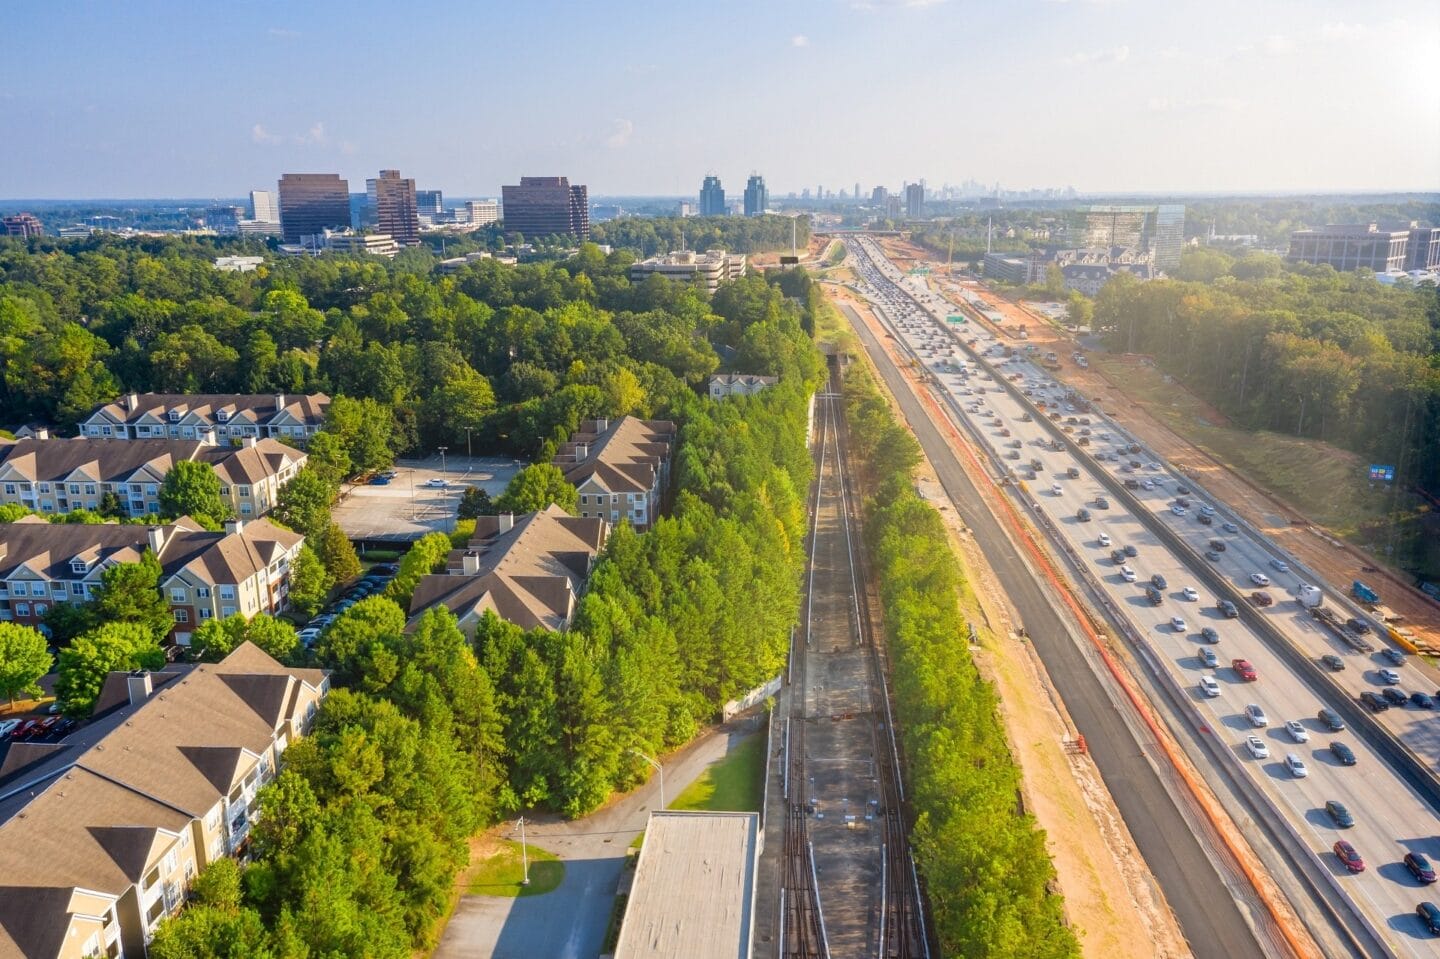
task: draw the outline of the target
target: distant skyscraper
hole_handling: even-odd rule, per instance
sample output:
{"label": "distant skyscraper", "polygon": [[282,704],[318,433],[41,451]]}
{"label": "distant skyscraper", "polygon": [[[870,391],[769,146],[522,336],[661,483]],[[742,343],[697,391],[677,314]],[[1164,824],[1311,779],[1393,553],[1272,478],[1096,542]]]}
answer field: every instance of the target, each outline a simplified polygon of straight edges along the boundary
{"label": "distant skyscraper", "polygon": [[570,185],[567,177],[521,177],[520,185],[506,185],[502,187],[504,222],[507,233],[520,233],[527,237],[537,237],[566,234],[585,240],[589,235],[588,187],[581,185]]}
{"label": "distant skyscraper", "polygon": [[877,186],[872,190],[871,199],[871,206],[882,207],[886,204],[888,196],[888,190],[883,186]]}
{"label": "distant skyscraper", "polygon": [[218,234],[233,234],[238,232],[238,224],[243,215],[244,209],[240,207],[227,205],[208,208],[204,213],[206,226],[213,230]]}
{"label": "distant skyscraper", "polygon": [[400,246],[413,246],[419,244],[419,227],[415,183],[413,179],[401,178],[398,170],[381,170],[379,177],[367,180],[367,197],[375,212],[377,232],[391,236]]}
{"label": "distant skyscraper", "polygon": [[854,186],[854,190],[853,199],[858,203],[860,202],[862,196],[860,183],[857,181]]}
{"label": "distant skyscraper", "polygon": [[20,213],[15,215],[3,217],[0,221],[0,235],[17,237],[43,236],[43,228],[40,220],[30,213]]}
{"label": "distant skyscraper", "polygon": [[699,211],[701,216],[723,216],[727,214],[724,189],[718,176],[708,174],[703,181],[699,197]]}
{"label": "distant skyscraper", "polygon": [[416,190],[416,197],[417,210],[420,215],[433,216],[444,212],[442,190]]}
{"label": "distant skyscraper", "polygon": [[918,218],[923,216],[924,200],[924,185],[919,183],[905,185],[905,210],[907,218]]}
{"label": "distant skyscraper", "polygon": [[758,174],[750,174],[744,193],[744,215],[748,217],[764,215],[768,204],[768,192],[763,177]]}
{"label": "distant skyscraper", "polygon": [[500,210],[498,202],[491,200],[487,201],[466,201],[465,208],[469,223],[474,227],[496,222],[500,219]]}
{"label": "distant skyscraper", "polygon": [[271,191],[258,190],[250,192],[250,211],[252,220],[266,222],[279,222],[279,214],[275,194]]}
{"label": "distant skyscraper", "polygon": [[282,175],[278,185],[280,219],[283,239],[288,243],[299,243],[302,237],[320,234],[323,230],[348,228],[351,222],[350,201],[347,181],[334,174],[287,174]]}

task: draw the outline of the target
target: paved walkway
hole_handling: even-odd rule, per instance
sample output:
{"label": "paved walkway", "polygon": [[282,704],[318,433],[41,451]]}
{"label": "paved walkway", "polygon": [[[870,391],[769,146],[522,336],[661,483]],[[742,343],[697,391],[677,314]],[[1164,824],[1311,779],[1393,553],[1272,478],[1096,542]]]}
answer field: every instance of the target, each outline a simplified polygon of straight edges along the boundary
{"label": "paved walkway", "polygon": [[[527,822],[526,840],[559,856],[566,863],[565,879],[555,891],[541,896],[518,898],[466,895],[461,898],[434,954],[435,959],[592,959],[600,953],[629,843],[644,829],[653,804],[659,801],[659,776],[653,776],[649,782],[586,818],[570,822],[549,814]],[[664,757],[666,799],[673,799],[711,764],[721,759],[759,728],[755,720],[738,720],[727,726],[713,727],[679,751]],[[519,839],[512,823],[502,834]]]}

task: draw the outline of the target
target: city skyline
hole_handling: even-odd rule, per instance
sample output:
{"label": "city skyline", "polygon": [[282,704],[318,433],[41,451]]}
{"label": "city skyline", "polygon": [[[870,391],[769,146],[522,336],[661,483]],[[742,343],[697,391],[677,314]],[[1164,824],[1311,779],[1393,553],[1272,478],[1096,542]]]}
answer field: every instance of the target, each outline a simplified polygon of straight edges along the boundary
{"label": "city skyline", "polygon": [[[271,186],[283,171],[338,172],[353,182],[390,167],[456,196],[492,196],[521,174],[566,175],[600,195],[692,196],[701,174],[712,169],[733,180],[760,168],[776,198],[818,184],[987,181],[1019,189],[1072,184],[1084,194],[1405,191],[1440,189],[1440,109],[1428,95],[1425,64],[1440,61],[1440,9],[1381,2],[1363,11],[1325,0],[1298,20],[1291,5],[1223,0],[1146,9],[1140,0],[1025,0],[1024,9],[982,9],[958,0],[811,0],[777,11],[747,1],[721,8],[654,8],[640,18],[546,2],[519,7],[432,9],[373,31],[377,5],[357,3],[337,19],[327,8],[266,4],[211,10],[158,1],[113,8],[19,4],[8,17],[11,45],[28,51],[27,67],[0,80],[0,121],[25,151],[9,151],[0,163],[5,198],[228,197]],[[706,48],[684,38],[724,34],[755,17],[770,26],[758,39]],[[696,118],[693,76],[724,76],[728,93]],[[318,65],[370,63],[345,82],[306,83]],[[473,37],[477,43],[397,60],[384,51],[424,49],[438,38]],[[514,43],[542,19],[557,25],[553,44]],[[1328,76],[1324,97],[1298,95],[1295,79]]]}

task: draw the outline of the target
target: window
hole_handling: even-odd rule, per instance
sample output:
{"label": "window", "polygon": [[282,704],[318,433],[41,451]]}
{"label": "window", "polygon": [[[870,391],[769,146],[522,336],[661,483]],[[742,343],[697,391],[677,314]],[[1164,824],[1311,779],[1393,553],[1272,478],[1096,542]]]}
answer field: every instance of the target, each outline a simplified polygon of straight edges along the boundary
{"label": "window", "polygon": [[588,495],[583,493],[580,497],[580,505],[588,505]]}
{"label": "window", "polygon": [[201,586],[196,588],[196,593],[199,598],[209,598],[211,594],[211,591],[209,587]]}
{"label": "window", "polygon": [[240,509],[241,514],[246,515],[252,515],[254,511],[251,502],[242,502]]}
{"label": "window", "polygon": [[22,581],[15,581],[10,584],[11,596],[24,596],[28,595],[28,586],[26,582]]}
{"label": "window", "polygon": [[164,897],[162,896],[157,898],[146,914],[145,921],[147,928],[159,920],[164,914],[166,903]]}
{"label": "window", "polygon": [[171,601],[175,603],[183,603],[186,598],[186,590],[182,587],[172,587],[170,591],[171,597]]}
{"label": "window", "polygon": [[68,490],[71,495],[79,495],[80,491],[80,484],[69,484]]}
{"label": "window", "polygon": [[50,493],[50,483],[39,483],[39,493]]}
{"label": "window", "polygon": [[187,609],[181,608],[175,608],[173,611],[175,623],[189,623],[189,613]]}
{"label": "window", "polygon": [[225,410],[216,410],[216,420],[220,423],[226,423],[229,419],[230,413]]}
{"label": "window", "polygon": [[140,484],[130,484],[129,489],[132,494],[139,495],[143,494],[143,486]]}
{"label": "window", "polygon": [[104,426],[101,430],[101,434],[105,436],[109,436],[113,435],[112,427],[108,426]]}
{"label": "window", "polygon": [[219,585],[219,595],[222,600],[228,599],[233,600],[236,595],[236,589],[234,585]]}
{"label": "window", "polygon": [[13,496],[17,495],[17,486],[13,483],[6,483],[4,487],[6,495]]}
{"label": "window", "polygon": [[199,617],[202,621],[212,619],[212,610],[206,607],[199,608]]}
{"label": "window", "polygon": [[235,615],[236,611],[236,607],[232,605],[222,606],[221,614],[223,619]]}
{"label": "window", "polygon": [[72,596],[83,596],[85,592],[85,587],[83,583],[77,582],[72,582],[70,585],[70,591]]}
{"label": "window", "polygon": [[85,496],[93,496],[97,494],[97,486],[93,483],[87,483],[84,487]]}
{"label": "window", "polygon": [[167,875],[174,872],[178,865],[178,852],[173,849],[165,855],[163,862],[163,873]]}
{"label": "window", "polygon": [[37,603],[34,607],[34,615],[37,617],[43,617],[49,609],[48,604],[44,603]]}
{"label": "window", "polygon": [[158,484],[147,484],[146,489],[146,494],[150,497],[154,497],[158,495]]}
{"label": "window", "polygon": [[148,890],[154,887],[160,881],[160,871],[158,866],[154,868],[145,876],[141,886],[142,890]]}
{"label": "window", "polygon": [[58,581],[51,584],[51,591],[54,596],[58,598],[63,598],[67,592],[66,583]]}
{"label": "window", "polygon": [[177,423],[180,421],[181,415],[178,410],[172,410],[167,413],[168,422]]}

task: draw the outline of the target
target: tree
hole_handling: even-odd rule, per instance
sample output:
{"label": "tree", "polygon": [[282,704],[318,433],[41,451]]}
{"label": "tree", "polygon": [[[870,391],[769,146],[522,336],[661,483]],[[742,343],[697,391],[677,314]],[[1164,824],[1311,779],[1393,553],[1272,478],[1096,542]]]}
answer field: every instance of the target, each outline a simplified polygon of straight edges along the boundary
{"label": "tree", "polygon": [[308,464],[280,489],[272,515],[287,527],[309,538],[319,535],[330,522],[330,511],[337,488],[325,478],[320,471]]}
{"label": "tree", "polygon": [[9,622],[0,622],[0,695],[6,695],[13,710],[17,694],[25,694],[31,698],[37,697],[43,692],[36,681],[48,672],[53,662],[45,636],[34,628]]}
{"label": "tree", "polygon": [[223,659],[242,643],[251,642],[275,659],[285,662],[292,656],[298,643],[298,635],[291,624],[262,613],[247,621],[243,615],[238,613],[229,617],[204,621],[191,635],[191,647],[193,654],[202,661],[217,662]]}
{"label": "tree", "polygon": [[68,601],[54,603],[42,618],[51,642],[62,647],[67,644],[75,637],[94,627],[97,623],[89,604]]}
{"label": "tree", "polygon": [[60,653],[56,690],[64,715],[71,718],[89,717],[109,672],[161,668],[167,660],[153,633],[143,623],[108,621],[96,629],[77,638]]}
{"label": "tree", "polygon": [[311,545],[307,543],[302,545],[296,560],[292,563],[290,572],[289,603],[306,616],[313,616],[321,609],[335,581]]}
{"label": "tree", "polygon": [[326,430],[320,430],[311,438],[306,451],[308,455],[306,469],[313,470],[331,486],[337,488],[354,471],[349,454],[340,438],[335,434]]}
{"label": "tree", "polygon": [[578,494],[574,486],[569,483],[559,468],[549,463],[536,463],[523,468],[511,479],[504,492],[493,502],[496,513],[525,513],[543,510],[553,503],[558,505],[568,513],[575,514],[578,508]]}
{"label": "tree", "polygon": [[220,480],[211,465],[197,461],[183,460],[173,464],[159,488],[159,503],[162,515],[172,518],[183,516],[206,517],[217,522],[225,520],[231,515],[230,505],[222,498]]}
{"label": "tree", "polygon": [[326,430],[338,437],[347,454],[354,469],[361,471],[374,471],[389,468],[394,462],[394,453],[390,445],[394,421],[391,408],[370,398],[356,399],[345,396],[335,396],[326,414]]}
{"label": "tree", "polygon": [[1072,328],[1083,327],[1088,327],[1093,317],[1093,304],[1091,300],[1078,291],[1071,290],[1066,301],[1067,307],[1066,324]]}
{"label": "tree", "polygon": [[107,489],[101,495],[98,506],[98,512],[108,519],[120,520],[128,516],[127,511],[118,494]]}
{"label": "tree", "polygon": [[163,570],[154,553],[147,548],[137,562],[118,564],[102,572],[100,584],[94,592],[91,606],[94,621],[103,624],[125,623],[141,625],[158,643],[170,632],[174,625],[172,616],[159,590],[159,583]]}
{"label": "tree", "polygon": [[460,499],[457,510],[457,517],[461,520],[472,520],[483,515],[492,515],[496,512],[488,492],[481,487],[472,486],[465,489]]}
{"label": "tree", "polygon": [[353,546],[337,523],[329,522],[314,540],[315,553],[334,583],[344,583],[360,575],[361,569],[360,563]]}
{"label": "tree", "polygon": [[452,547],[448,536],[442,533],[430,533],[416,541],[401,560],[399,571],[386,590],[385,595],[404,608],[408,608],[412,594],[422,577],[436,571],[445,561]]}

